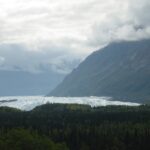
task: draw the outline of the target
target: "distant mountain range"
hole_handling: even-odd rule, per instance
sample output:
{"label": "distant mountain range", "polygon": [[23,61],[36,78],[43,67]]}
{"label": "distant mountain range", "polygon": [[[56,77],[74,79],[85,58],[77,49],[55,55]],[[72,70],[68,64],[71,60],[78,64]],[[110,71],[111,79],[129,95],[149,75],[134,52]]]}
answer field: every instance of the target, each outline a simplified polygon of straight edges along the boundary
{"label": "distant mountain range", "polygon": [[109,96],[116,100],[128,101],[137,102],[150,102],[150,40],[140,40],[142,41],[123,42],[113,43],[93,53],[75,69],[64,79],[62,83],[57,86],[48,96],[72,96],[76,97],[81,96]]}
{"label": "distant mountain range", "polygon": [[11,44],[3,43],[5,44],[0,44],[0,96],[19,96],[40,95],[44,95],[53,89],[63,80],[66,75],[67,74],[68,74],[79,64],[81,60],[77,56],[73,56],[73,60],[71,57],[71,54],[67,55],[67,54],[58,53],[54,54],[49,47],[42,48],[36,51],[33,50],[28,47],[18,44]]}
{"label": "distant mountain range", "polygon": [[8,71],[0,70],[0,96],[17,96],[36,95],[44,95],[48,92],[54,88],[63,80],[64,76],[63,74],[60,74],[49,71],[41,73],[33,73],[22,71]]}

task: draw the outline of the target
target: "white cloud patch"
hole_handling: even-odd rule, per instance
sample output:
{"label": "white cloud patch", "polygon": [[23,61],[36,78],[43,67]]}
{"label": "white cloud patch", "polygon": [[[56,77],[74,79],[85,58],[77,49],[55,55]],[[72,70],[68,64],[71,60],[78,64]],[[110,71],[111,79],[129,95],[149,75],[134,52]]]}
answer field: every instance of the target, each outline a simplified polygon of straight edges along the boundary
{"label": "white cloud patch", "polygon": [[[13,68],[15,67],[34,72],[39,71],[39,66],[46,66],[49,64],[53,65],[52,69],[56,69],[62,72],[68,72],[70,66],[66,66],[69,62],[72,66],[76,60],[81,59],[86,56],[92,51],[113,41],[120,40],[136,40],[150,37],[150,0],[75,0],[9,0],[0,0],[0,56],[6,60],[4,61],[0,59],[1,68]],[[15,49],[13,45],[22,45]],[[59,69],[65,66],[66,70]]]}
{"label": "white cloud patch", "polygon": [[113,41],[124,40],[136,40],[141,39],[150,38],[150,12],[149,14],[150,6],[150,1],[146,0],[127,0],[123,1],[119,0],[109,0],[112,2],[111,5],[106,5],[106,8],[103,9],[104,13],[103,12],[104,17],[98,20],[93,26],[93,32],[92,32],[90,37],[89,38],[89,43],[94,46],[100,46],[100,44],[107,44]]}
{"label": "white cloud patch", "polygon": [[5,58],[0,56],[0,66],[2,66],[4,64]]}

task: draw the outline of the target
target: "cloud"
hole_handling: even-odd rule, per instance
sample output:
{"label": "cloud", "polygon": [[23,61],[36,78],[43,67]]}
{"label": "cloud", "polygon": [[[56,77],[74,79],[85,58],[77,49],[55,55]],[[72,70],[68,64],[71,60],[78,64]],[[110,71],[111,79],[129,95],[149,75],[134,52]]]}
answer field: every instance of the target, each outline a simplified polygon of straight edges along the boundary
{"label": "cloud", "polygon": [[[106,45],[111,42],[121,40],[135,40],[139,39],[150,38],[150,0],[73,0],[22,0],[0,0],[0,55],[4,60],[0,59],[1,69],[20,69],[35,72],[41,71],[41,67],[43,69],[49,68],[61,72],[68,72],[80,62],[80,60],[96,49]],[[64,70],[60,69],[64,67]]]}
{"label": "cloud", "polygon": [[0,66],[2,66],[4,64],[5,58],[0,56]]}
{"label": "cloud", "polygon": [[[146,0],[143,1],[139,0],[128,0],[122,1],[118,0],[112,0],[112,1],[111,5],[107,5],[106,8],[103,9],[104,13],[104,18],[102,18],[93,25],[93,28],[88,40],[90,45],[97,46],[104,45],[114,41],[127,40],[136,40],[150,38],[150,16],[149,12],[150,8],[150,1]],[[105,9],[109,11],[104,11]]]}
{"label": "cloud", "polygon": [[0,60],[0,70],[6,70],[25,71],[33,73],[37,73],[48,72],[48,71],[52,72],[56,72],[60,74],[65,74],[69,73],[72,69],[76,67],[76,65],[80,63],[80,59],[76,55],[72,55],[68,53],[67,54],[62,51],[64,50],[57,48],[59,47],[47,47],[43,48],[43,51],[32,51],[21,45],[17,45],[11,44],[12,45],[4,44],[2,45],[0,45],[0,55],[1,53]]}

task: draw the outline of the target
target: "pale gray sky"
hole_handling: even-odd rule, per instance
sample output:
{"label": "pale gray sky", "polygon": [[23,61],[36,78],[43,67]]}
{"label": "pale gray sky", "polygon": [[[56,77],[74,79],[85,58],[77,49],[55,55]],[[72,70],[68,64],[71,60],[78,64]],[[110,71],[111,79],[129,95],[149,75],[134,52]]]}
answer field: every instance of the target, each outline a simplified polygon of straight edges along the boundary
{"label": "pale gray sky", "polygon": [[[77,60],[83,58],[93,51],[113,41],[124,40],[133,40],[146,38],[150,38],[150,0],[0,0],[0,69],[8,69],[21,68],[29,71],[38,72],[41,65],[49,67],[49,65],[53,64],[53,68],[58,65],[65,64],[61,62],[74,64]],[[63,72],[70,72],[66,64],[67,69]]]}

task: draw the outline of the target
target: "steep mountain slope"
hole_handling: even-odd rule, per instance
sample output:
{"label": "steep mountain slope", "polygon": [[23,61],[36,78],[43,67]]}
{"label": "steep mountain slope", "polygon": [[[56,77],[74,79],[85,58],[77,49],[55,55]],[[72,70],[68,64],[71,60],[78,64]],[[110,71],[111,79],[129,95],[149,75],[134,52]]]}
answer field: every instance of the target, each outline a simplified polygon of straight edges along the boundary
{"label": "steep mountain slope", "polygon": [[61,84],[54,90],[48,96],[110,96],[116,99],[125,101],[129,101],[146,102],[150,101],[150,40],[143,40],[141,41],[131,42],[127,42],[113,43],[102,49],[95,52],[88,57],[85,61],[80,64],[78,68],[74,69],[71,74],[67,76]]}

